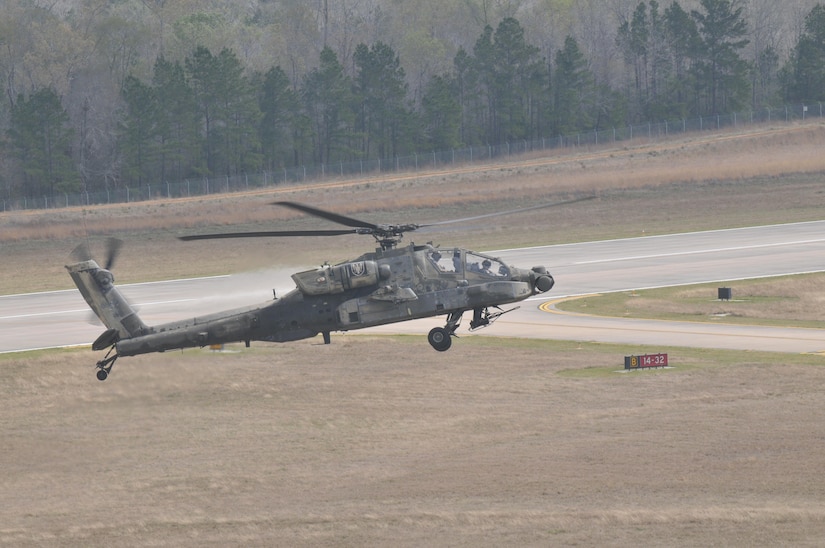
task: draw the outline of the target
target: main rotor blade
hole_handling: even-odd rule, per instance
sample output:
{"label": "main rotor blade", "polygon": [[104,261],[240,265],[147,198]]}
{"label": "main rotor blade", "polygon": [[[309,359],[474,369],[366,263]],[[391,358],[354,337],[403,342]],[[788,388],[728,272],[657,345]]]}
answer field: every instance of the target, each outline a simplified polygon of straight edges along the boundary
{"label": "main rotor blade", "polygon": [[557,202],[553,202],[504,211],[495,212],[476,216],[430,223],[423,225],[419,225],[421,228],[426,227],[435,226],[465,222],[505,215],[519,213],[546,208],[554,207],[571,204],[596,198],[596,196],[593,195],[584,197]]}
{"label": "main rotor blade", "polygon": [[335,236],[351,234],[357,234],[357,230],[349,230],[339,229],[337,230],[315,230],[293,231],[270,231],[252,232],[207,234],[183,236],[179,237],[180,240],[185,241],[216,239],[245,238],[274,237],[320,236]]}
{"label": "main rotor blade", "polygon": [[357,219],[302,204],[297,202],[281,201],[275,201],[270,205],[278,205],[306,213],[311,215],[329,220],[336,223],[355,228],[369,228],[374,230],[379,228],[378,225]]}

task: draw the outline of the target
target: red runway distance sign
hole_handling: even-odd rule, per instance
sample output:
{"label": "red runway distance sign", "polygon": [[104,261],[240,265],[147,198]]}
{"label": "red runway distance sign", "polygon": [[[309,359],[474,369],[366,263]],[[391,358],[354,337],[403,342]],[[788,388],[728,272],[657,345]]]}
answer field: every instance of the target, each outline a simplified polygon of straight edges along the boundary
{"label": "red runway distance sign", "polygon": [[668,366],[668,355],[665,353],[661,353],[657,354],[650,354],[634,356],[625,356],[625,369],[655,368]]}

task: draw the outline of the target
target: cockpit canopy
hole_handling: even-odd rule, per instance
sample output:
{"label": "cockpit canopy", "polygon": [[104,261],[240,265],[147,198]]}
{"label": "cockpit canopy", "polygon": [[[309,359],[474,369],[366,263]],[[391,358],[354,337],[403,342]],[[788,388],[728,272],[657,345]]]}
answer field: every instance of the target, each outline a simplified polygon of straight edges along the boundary
{"label": "cockpit canopy", "polygon": [[428,257],[440,272],[457,274],[462,276],[475,274],[479,276],[494,279],[505,279],[510,277],[510,269],[498,259],[457,248],[452,250],[440,250],[436,249],[428,253]]}

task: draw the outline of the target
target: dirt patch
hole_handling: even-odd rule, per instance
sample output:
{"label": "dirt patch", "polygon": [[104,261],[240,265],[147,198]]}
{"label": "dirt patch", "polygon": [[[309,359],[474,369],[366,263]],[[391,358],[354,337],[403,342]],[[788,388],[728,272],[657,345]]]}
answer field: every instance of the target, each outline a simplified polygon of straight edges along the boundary
{"label": "dirt patch", "polygon": [[814,545],[825,533],[821,494],[825,486],[825,402],[820,393],[823,369],[794,357],[670,350],[671,370],[618,374],[624,349],[602,345],[530,342],[483,338],[464,339],[446,356],[432,352],[420,337],[337,336],[330,347],[313,341],[221,353],[190,351],[122,360],[106,384],[94,380],[91,352],[69,351],[28,358],[4,358],[0,370],[0,414],[3,426],[0,543],[18,546],[233,545],[335,546],[340,545],[453,546],[550,545]]}

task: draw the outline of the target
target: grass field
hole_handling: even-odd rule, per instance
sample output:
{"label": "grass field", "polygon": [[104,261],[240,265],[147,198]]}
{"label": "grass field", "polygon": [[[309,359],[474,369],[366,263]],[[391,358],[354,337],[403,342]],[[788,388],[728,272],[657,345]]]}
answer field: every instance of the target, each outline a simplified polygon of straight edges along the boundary
{"label": "grass field", "polygon": [[673,287],[609,294],[568,300],[557,305],[560,310],[603,316],[628,317],[681,321],[721,322],[748,325],[778,325],[821,329],[825,328],[825,273],[750,280],[738,280],[732,283],[732,300],[720,300],[716,298],[719,284],[702,284],[685,287]]}
{"label": "grass field", "polygon": [[0,359],[3,430],[0,543],[17,546],[225,546],[503,546],[630,546],[817,545],[825,533],[825,510],[821,503],[825,457],[825,404],[821,395],[822,357],[668,349],[673,370],[620,373],[625,347],[472,337],[445,355],[421,358],[421,337],[337,336],[329,347],[310,342],[225,353],[190,351],[131,361],[118,367],[117,382],[92,381],[92,353],[76,350]]}
{"label": "grass field", "polygon": [[[101,356],[84,349],[0,355],[0,545],[17,546],[723,546],[818,546],[825,537],[825,405],[823,356],[667,348],[672,369],[624,373],[622,358],[638,349],[614,345],[468,337],[446,354],[432,352],[421,337],[337,335],[329,346],[313,341],[214,352],[193,350],[119,360],[115,377],[103,384],[94,380],[92,364]],[[591,150],[479,168],[460,166],[448,173],[400,175],[385,183],[327,182],[322,186],[176,202],[156,202],[80,210],[0,214],[0,294],[66,288],[70,283],[63,267],[73,246],[87,238],[99,250],[105,236],[116,235],[127,242],[116,270],[120,282],[227,273],[276,264],[288,268],[342,260],[367,250],[372,243],[353,237],[321,241],[177,242],[175,235],[213,230],[327,228],[268,205],[274,199],[297,200],[378,222],[429,222],[595,192],[597,200],[413,237],[481,249],[818,219],[823,217],[825,126],[764,128],[744,134],[709,135],[618,150]],[[616,314],[707,315],[716,307],[767,322],[821,322],[822,278],[762,281],[734,289],[736,302],[707,308],[691,287],[617,298]]]}

